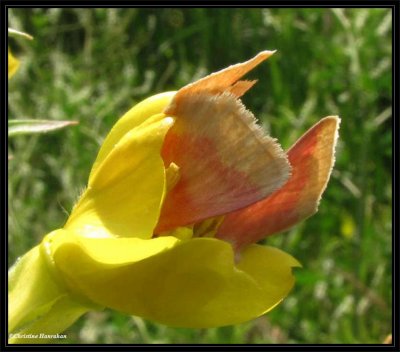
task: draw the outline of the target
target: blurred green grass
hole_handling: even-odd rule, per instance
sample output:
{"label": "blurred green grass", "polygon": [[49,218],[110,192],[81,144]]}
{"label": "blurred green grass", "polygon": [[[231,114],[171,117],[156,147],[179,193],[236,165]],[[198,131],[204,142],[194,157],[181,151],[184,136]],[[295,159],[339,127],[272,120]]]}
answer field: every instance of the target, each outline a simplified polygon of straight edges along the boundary
{"label": "blurred green grass", "polygon": [[175,329],[109,311],[89,313],[67,331],[68,339],[62,343],[316,343],[380,343],[391,330],[392,278],[391,246],[392,198],[391,170],[392,152],[391,111],[392,98],[391,43],[392,19],[390,9],[178,9],[19,9],[9,10],[9,27],[31,33],[35,41],[10,40],[11,47],[22,61],[20,70],[9,83],[9,118],[29,118],[79,121],[79,125],[56,133],[39,136],[23,136],[9,141],[9,152],[14,157],[9,163],[9,264],[41,240],[44,234],[63,225],[74,202],[85,185],[90,168],[102,140],[115,121],[133,105],[149,95],[178,88],[213,71],[247,59],[264,49],[277,49],[278,53],[247,76],[256,78],[260,81],[243,99],[246,105],[260,120],[267,130],[287,148],[309,127],[325,115],[340,115],[342,119],[335,169],[320,206],[318,214],[289,231],[271,237],[266,242],[292,254],[302,262],[304,268],[296,270],[297,284],[283,303],[268,314],[248,323],[215,329]]}

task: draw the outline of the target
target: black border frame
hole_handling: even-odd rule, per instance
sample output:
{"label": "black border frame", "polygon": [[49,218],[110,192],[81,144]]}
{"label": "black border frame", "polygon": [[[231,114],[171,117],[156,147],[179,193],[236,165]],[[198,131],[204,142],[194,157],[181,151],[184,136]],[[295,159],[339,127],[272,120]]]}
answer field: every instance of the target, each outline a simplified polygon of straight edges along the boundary
{"label": "black border frame", "polygon": [[[337,7],[344,8],[348,7],[357,8],[391,8],[393,29],[392,34],[393,47],[392,56],[392,86],[393,90],[392,121],[392,173],[393,180],[392,199],[392,279],[393,298],[392,313],[392,327],[393,343],[388,345],[378,344],[368,344],[354,345],[346,344],[318,345],[314,344],[294,345],[169,345],[77,345],[73,344],[57,345],[28,345],[30,344],[12,345],[7,343],[7,297],[5,293],[7,286],[7,263],[8,247],[7,243],[8,223],[6,212],[1,212],[4,217],[2,243],[2,259],[1,282],[4,286],[0,292],[2,306],[1,323],[1,351],[50,350],[74,350],[78,349],[109,350],[155,349],[181,350],[192,349],[215,349],[244,350],[250,349],[267,350],[303,350],[330,351],[341,350],[372,351],[400,351],[399,338],[399,308],[398,299],[400,295],[398,278],[399,268],[399,240],[397,236],[397,218],[398,210],[397,206],[398,185],[397,181],[398,135],[398,89],[399,75],[398,64],[399,22],[400,2],[395,0],[348,0],[341,0],[320,2],[315,0],[297,1],[293,0],[271,1],[263,1],[251,0],[246,2],[217,0],[218,1],[203,1],[195,0],[190,2],[168,1],[125,1],[121,0],[111,1],[102,0],[64,1],[38,0],[40,1],[2,0],[0,6],[2,43],[1,47],[2,87],[4,87],[2,97],[3,116],[7,116],[7,98],[8,86],[6,69],[7,63],[6,55],[8,39],[7,34],[8,21],[7,14],[8,8],[25,7],[35,8],[42,7],[56,7],[63,8],[72,7],[81,8],[104,7],[112,8],[131,7],[144,8],[148,7],[171,8],[175,7],[184,8],[204,7],[245,8],[259,8],[263,7],[278,8],[333,8]],[[1,131],[4,150],[2,154],[2,164],[4,170],[8,169],[7,147],[8,141],[6,119],[3,118]],[[0,174],[4,179],[4,205],[6,210],[8,197],[7,186],[8,174],[5,172]]]}

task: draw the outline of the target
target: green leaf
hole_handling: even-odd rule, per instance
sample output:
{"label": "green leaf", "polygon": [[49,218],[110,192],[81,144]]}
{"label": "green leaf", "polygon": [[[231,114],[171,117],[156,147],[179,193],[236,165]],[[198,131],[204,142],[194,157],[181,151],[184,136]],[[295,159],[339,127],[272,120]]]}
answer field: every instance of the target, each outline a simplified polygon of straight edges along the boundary
{"label": "green leaf", "polygon": [[29,134],[41,133],[45,133],[56,130],[61,129],[68,126],[78,124],[78,121],[62,121],[40,120],[8,120],[8,136],[11,137],[18,135]]}

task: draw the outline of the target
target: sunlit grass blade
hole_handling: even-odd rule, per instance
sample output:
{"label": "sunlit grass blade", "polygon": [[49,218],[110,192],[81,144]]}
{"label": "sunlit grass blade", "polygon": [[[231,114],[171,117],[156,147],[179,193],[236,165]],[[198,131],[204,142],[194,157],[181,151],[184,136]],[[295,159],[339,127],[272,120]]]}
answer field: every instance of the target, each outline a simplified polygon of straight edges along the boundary
{"label": "sunlit grass blade", "polygon": [[8,136],[13,137],[18,135],[31,134],[45,133],[61,129],[69,126],[78,124],[78,121],[62,121],[40,120],[9,120],[8,125]]}
{"label": "sunlit grass blade", "polygon": [[21,37],[31,40],[35,39],[30,34],[20,31],[10,28],[8,28],[8,35],[16,37]]}

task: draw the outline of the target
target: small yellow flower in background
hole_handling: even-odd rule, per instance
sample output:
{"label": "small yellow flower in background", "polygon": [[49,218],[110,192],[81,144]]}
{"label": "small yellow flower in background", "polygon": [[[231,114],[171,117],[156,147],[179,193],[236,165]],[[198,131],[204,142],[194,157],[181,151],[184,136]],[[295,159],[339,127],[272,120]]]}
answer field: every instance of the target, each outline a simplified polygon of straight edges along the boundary
{"label": "small yellow flower in background", "polygon": [[78,201],[64,227],[48,234],[40,244],[21,258],[10,271],[9,310],[9,332],[20,334],[10,339],[11,343],[29,342],[22,335],[37,332],[52,334],[61,332],[87,311],[107,307],[175,327],[205,328],[240,323],[257,317],[272,309],[288,294],[294,283],[292,268],[300,265],[296,259],[278,249],[256,244],[262,238],[287,228],[315,213],[332,168],[339,118],[328,117],[315,124],[286,154],[275,140],[264,133],[239,99],[256,81],[240,81],[242,76],[274,53],[266,50],[250,60],[210,75],[177,91],[158,94],[136,105],[117,122],[105,140],[90,173],[87,188]]}
{"label": "small yellow flower in background", "polygon": [[10,48],[8,48],[8,79],[9,79],[14,75],[18,68],[20,64],[19,60],[16,59],[12,54]]}
{"label": "small yellow flower in background", "polygon": [[[20,64],[19,60],[14,57],[9,47],[8,49],[8,79],[10,79],[15,73],[18,69]],[[8,35],[18,37],[20,37],[31,40],[34,38],[32,36],[28,34],[14,29],[8,28]]]}
{"label": "small yellow flower in background", "polygon": [[[12,119],[8,118],[8,137],[12,137],[24,134],[37,134],[46,133],[52,131],[58,130],[71,125],[75,125],[79,122],[73,121],[63,121],[36,119]],[[8,80],[15,74],[18,69],[20,65],[20,61],[14,57],[9,47],[8,50]],[[18,37],[26,39],[33,40],[32,36],[28,34],[14,29],[8,28],[8,35],[11,36]],[[9,156],[9,161],[13,158],[10,154]]]}

